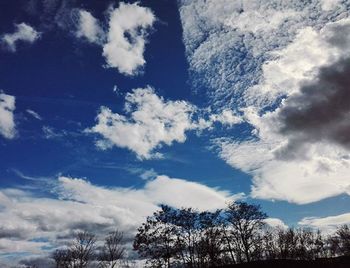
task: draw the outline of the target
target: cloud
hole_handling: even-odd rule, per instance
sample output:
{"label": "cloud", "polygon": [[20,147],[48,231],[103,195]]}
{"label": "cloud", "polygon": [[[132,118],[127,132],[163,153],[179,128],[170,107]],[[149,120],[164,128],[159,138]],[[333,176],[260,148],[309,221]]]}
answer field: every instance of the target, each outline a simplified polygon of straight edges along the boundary
{"label": "cloud", "polygon": [[107,67],[112,68],[117,68],[122,74],[132,75],[136,74],[141,67],[144,66],[145,62],[143,55],[145,47],[147,29],[151,27],[155,20],[155,16],[149,8],[140,7],[136,4],[128,4],[120,3],[119,7],[111,11],[110,14],[109,29],[107,37],[107,42],[103,47],[103,54],[107,62]]}
{"label": "cloud", "polygon": [[[284,2],[273,0],[262,1],[256,0],[233,1],[225,0],[218,2],[214,0],[205,1],[201,0],[181,0],[179,4],[180,16],[183,28],[183,39],[190,68],[191,78],[195,88],[200,88],[206,90],[215,107],[239,108],[246,105],[247,99],[243,96],[248,88],[261,83],[263,76],[263,65],[280,57],[280,55],[271,52],[278,51],[284,48],[294,41],[300,31],[309,27],[317,31],[331,21],[337,21],[348,16],[350,11],[346,9],[345,3],[340,3],[333,10],[323,11],[321,2],[316,0],[307,2],[295,1]],[[299,57],[301,68],[308,68],[309,58],[305,57]],[[318,49],[314,47],[316,52],[322,51],[321,47]],[[309,34],[311,39],[314,34],[310,30]],[[304,60],[308,61],[306,65],[301,65]],[[319,61],[315,54],[314,60]],[[299,49],[301,55],[304,49]],[[296,68],[296,74],[300,73]],[[320,54],[322,60],[324,55]]]}
{"label": "cloud", "polygon": [[218,122],[222,124],[223,125],[227,125],[231,127],[237,124],[243,123],[242,122],[242,118],[233,113],[233,111],[228,109],[224,109],[221,113],[216,114],[212,114],[211,113],[209,122],[212,123]]}
{"label": "cloud", "polygon": [[88,131],[102,135],[103,139],[98,141],[97,145],[102,148],[107,148],[114,145],[131,150],[141,159],[148,159],[156,157],[160,157],[160,153],[155,153],[153,149],[160,148],[163,144],[170,145],[174,142],[184,142],[186,138],[185,132],[193,128],[191,114],[195,111],[195,107],[184,101],[166,101],[161,97],[157,96],[152,88],[148,87],[144,89],[140,88],[134,90],[126,95],[126,101],[125,106],[126,116],[114,113],[107,107],[102,107],[97,117],[97,124]]}
{"label": "cloud", "polygon": [[335,215],[337,216],[317,217],[307,217],[298,222],[298,224],[303,226],[308,227],[315,229],[318,229],[325,233],[331,233],[335,231],[339,226],[346,224],[350,224],[350,213],[344,213],[346,214]]}
{"label": "cloud", "polygon": [[206,109],[201,109],[194,105],[185,101],[178,101],[166,100],[162,97],[157,95],[153,88],[149,87],[135,89],[126,95],[124,107],[125,115],[114,113],[107,107],[101,107],[96,119],[98,124],[85,131],[89,133],[95,133],[101,135],[104,139],[99,139],[96,144],[100,149],[106,149],[115,146],[128,149],[134,152],[139,159],[161,158],[162,154],[155,151],[165,145],[171,146],[174,142],[182,143],[186,141],[186,132],[195,130],[200,132],[206,129],[212,130],[214,123],[219,123],[228,127],[232,127],[242,122],[241,118],[233,113],[231,110],[224,110],[218,113],[212,113]]}
{"label": "cloud", "polygon": [[79,10],[78,12],[79,22],[77,26],[76,37],[79,38],[86,38],[89,42],[98,44],[102,44],[105,34],[103,30],[99,24],[98,20],[94,17],[92,15],[90,12],[83,10]]}
{"label": "cloud", "polygon": [[11,52],[15,52],[17,48],[17,43],[20,41],[30,43],[34,43],[40,37],[40,33],[35,30],[34,28],[29,25],[25,23],[15,24],[17,30],[13,33],[9,34],[4,34],[1,38],[2,43],[6,45],[6,46]]}
{"label": "cloud", "polygon": [[26,112],[36,119],[38,120],[42,120],[42,117],[36,112],[30,109],[27,109]]}
{"label": "cloud", "polygon": [[[233,139],[219,139],[215,141],[220,147],[220,156],[233,166],[241,169],[253,175],[252,195],[257,198],[285,200],[301,204],[313,202],[329,197],[344,193],[349,194],[348,168],[350,164],[349,151],[346,138],[348,131],[346,120],[347,108],[347,90],[345,86],[348,72],[347,61],[349,54],[349,49],[343,49],[345,41],[336,37],[343,35],[350,24],[350,19],[345,19],[338,22],[328,24],[312,37],[301,32],[294,42],[280,52],[280,58],[267,64],[278,66],[274,70],[281,70],[285,73],[272,76],[269,68],[264,69],[264,79],[261,85],[255,87],[263,89],[256,91],[258,99],[266,93],[274,97],[276,102],[278,94],[268,86],[273,85],[284,91],[285,99],[275,103],[276,107],[273,111],[263,110],[261,105],[253,105],[242,109],[245,121],[254,129],[250,139],[245,141],[237,141]],[[287,75],[297,69],[301,72],[293,77]],[[300,62],[304,62],[304,67],[298,69]],[[320,47],[324,48],[321,58],[321,51],[317,52]],[[280,77],[290,79],[281,82]],[[316,56],[319,61],[312,61]],[[304,33],[311,32],[307,28]]]}
{"label": "cloud", "polygon": [[288,225],[285,224],[281,219],[275,218],[268,218],[263,221],[269,226],[273,228],[277,228],[288,229]]}
{"label": "cloud", "polygon": [[331,142],[346,148],[350,148],[350,124],[349,120],[350,110],[350,93],[349,89],[350,79],[350,58],[341,59],[341,60],[321,69],[316,80],[301,87],[300,92],[293,95],[285,101],[278,114],[278,118],[282,125],[280,131],[282,135],[287,135],[289,139],[288,143],[280,153],[284,156],[292,154],[295,158],[295,151],[299,151],[302,146],[317,142]]}
{"label": "cloud", "polygon": [[79,19],[76,35],[79,38],[85,38],[90,42],[102,46],[103,51],[103,55],[106,61],[105,68],[117,68],[120,73],[131,76],[138,74],[141,69],[145,64],[144,54],[145,46],[147,42],[147,35],[148,31],[152,26],[156,19],[152,11],[148,8],[139,6],[138,3],[128,4],[121,2],[118,8],[113,8],[109,10],[109,15],[108,30],[104,32],[97,19],[93,17],[90,13],[84,10],[80,10],[78,15]]}
{"label": "cloud", "polygon": [[184,33],[184,41],[194,84],[207,85],[209,98],[213,103],[214,110],[225,107],[234,113],[242,114],[241,119],[247,130],[251,130],[247,136],[218,137],[212,141],[219,147],[219,154],[227,163],[252,175],[253,181],[251,196],[256,198],[286,200],[293,203],[304,204],[345,193],[349,194],[350,185],[348,171],[350,164],[350,155],[347,138],[349,133],[346,118],[349,113],[347,109],[347,92],[346,88],[348,71],[350,22],[349,13],[341,2],[336,8],[325,9],[320,2],[304,3],[293,1],[282,4],[277,1],[223,1],[219,4],[214,1],[199,1],[180,1],[180,12]]}
{"label": "cloud", "polygon": [[0,91],[0,134],[4,137],[10,139],[14,138],[16,133],[14,118],[14,114],[13,113],[15,109],[15,97],[10,95],[5,94]]}
{"label": "cloud", "polygon": [[321,0],[320,3],[321,1],[321,6],[324,11],[331,11],[333,10],[341,7],[341,0]]}
{"label": "cloud", "polygon": [[127,188],[108,188],[94,185],[83,179],[60,176],[53,187],[51,181],[47,186],[41,185],[41,189],[50,192],[50,197],[38,197],[31,192],[14,189],[0,189],[1,208],[0,213],[0,246],[3,252],[25,252],[35,254],[44,253],[50,248],[54,248],[64,243],[73,231],[84,229],[102,235],[117,228],[129,235],[133,235],[137,228],[145,219],[149,215],[159,208],[158,204],[167,204],[178,208],[191,206],[203,210],[213,210],[224,207],[227,200],[234,200],[242,196],[242,194],[233,195],[230,193],[195,182],[159,175],[155,179],[146,181],[143,187],[139,189]]}

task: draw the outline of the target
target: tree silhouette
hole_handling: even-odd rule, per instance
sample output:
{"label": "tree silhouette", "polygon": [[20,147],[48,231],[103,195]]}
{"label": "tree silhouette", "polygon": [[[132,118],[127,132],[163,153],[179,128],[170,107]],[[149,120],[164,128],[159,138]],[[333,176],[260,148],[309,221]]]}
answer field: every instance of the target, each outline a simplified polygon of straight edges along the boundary
{"label": "tree silhouette", "polygon": [[244,257],[247,262],[251,261],[252,256],[256,254],[254,247],[261,241],[260,233],[263,226],[265,225],[264,220],[267,216],[263,211],[262,213],[260,206],[256,205],[249,204],[245,202],[231,202],[225,212],[227,219],[227,223],[229,226],[228,230],[230,233],[235,245],[234,247],[238,254],[239,259],[241,259],[241,253],[243,253]]}
{"label": "tree silhouette", "polygon": [[99,260],[99,266],[102,268],[115,268],[120,260],[124,259],[125,255],[125,248],[123,244],[123,233],[117,230],[116,231],[109,233],[105,239],[100,253],[98,258]]}

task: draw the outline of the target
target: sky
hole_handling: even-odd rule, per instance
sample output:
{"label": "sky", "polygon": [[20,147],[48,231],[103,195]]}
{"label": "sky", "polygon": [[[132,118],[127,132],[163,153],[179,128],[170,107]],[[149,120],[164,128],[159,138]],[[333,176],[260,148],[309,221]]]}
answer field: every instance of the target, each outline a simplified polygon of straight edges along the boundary
{"label": "sky", "polygon": [[329,233],[338,225],[350,223],[350,17],[350,0],[279,1],[275,0],[180,0],[108,1],[78,0],[15,0],[0,2],[0,264],[12,264],[24,258],[39,258],[65,243],[65,239],[76,230],[83,229],[102,235],[116,227],[128,234],[129,242],[139,225],[163,203],[177,208],[193,207],[203,211],[224,208],[227,202],[241,200],[260,205],[267,214],[271,225],[318,228]]}

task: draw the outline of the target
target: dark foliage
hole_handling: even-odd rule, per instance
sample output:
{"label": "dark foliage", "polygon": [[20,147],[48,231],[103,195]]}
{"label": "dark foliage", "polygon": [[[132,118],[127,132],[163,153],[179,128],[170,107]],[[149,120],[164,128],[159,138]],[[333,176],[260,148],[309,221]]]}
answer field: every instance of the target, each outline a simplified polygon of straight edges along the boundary
{"label": "dark foliage", "polygon": [[[254,205],[243,202],[229,203],[227,208],[223,210],[199,212],[191,208],[175,209],[168,206],[163,206],[145,221],[138,230],[134,242],[134,248],[140,256],[146,259],[148,267],[188,267],[192,268],[209,267],[256,267],[297,267],[293,265],[309,265],[306,267],[324,267],[316,265],[341,262],[342,259],[331,258],[339,256],[350,256],[350,230],[348,226],[341,226],[333,236],[325,237],[320,232],[307,229],[293,229],[273,228],[266,225],[264,221],[267,216],[258,205]],[[324,266],[328,268],[337,266]]]}

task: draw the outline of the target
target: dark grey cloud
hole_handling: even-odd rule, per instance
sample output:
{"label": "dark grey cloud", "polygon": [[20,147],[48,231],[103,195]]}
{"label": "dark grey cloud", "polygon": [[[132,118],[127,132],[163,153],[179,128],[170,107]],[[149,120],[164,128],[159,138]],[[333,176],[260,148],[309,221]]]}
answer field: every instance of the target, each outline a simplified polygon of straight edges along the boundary
{"label": "dark grey cloud", "polygon": [[[288,98],[279,113],[278,118],[282,125],[280,133],[290,137],[290,141],[288,145],[280,154],[289,157],[299,153],[306,144],[325,141],[340,145],[345,148],[350,149],[350,58],[342,59],[331,65],[320,69],[318,76],[315,81],[303,85],[299,93]],[[343,42],[341,38],[333,41],[339,44]]]}
{"label": "dark grey cloud", "polygon": [[21,260],[19,263],[19,264],[24,265],[29,267],[48,268],[52,268],[56,267],[54,261],[46,256],[42,257],[33,257],[26,259]]}

